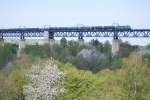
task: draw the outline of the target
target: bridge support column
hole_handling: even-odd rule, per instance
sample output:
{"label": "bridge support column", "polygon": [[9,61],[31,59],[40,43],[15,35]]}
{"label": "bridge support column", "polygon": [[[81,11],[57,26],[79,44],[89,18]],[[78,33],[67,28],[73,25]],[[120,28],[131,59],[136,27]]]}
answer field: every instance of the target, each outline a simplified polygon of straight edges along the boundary
{"label": "bridge support column", "polygon": [[49,42],[49,32],[48,31],[44,31],[44,43],[48,44]]}
{"label": "bridge support column", "polygon": [[117,54],[119,51],[119,46],[120,42],[119,44],[119,39],[113,39],[112,42],[112,51],[111,49],[112,53],[113,56],[117,55]]}
{"label": "bridge support column", "polygon": [[84,39],[80,38],[78,38],[79,42],[84,42]]}
{"label": "bridge support column", "polygon": [[54,32],[47,32],[49,33],[48,36],[49,41],[51,45],[55,43],[54,34]]}
{"label": "bridge support column", "polygon": [[55,40],[54,39],[54,33],[53,32],[45,31],[44,32],[44,40],[46,44],[50,44],[48,43],[53,44]]}
{"label": "bridge support column", "polygon": [[20,58],[22,53],[22,49],[25,48],[25,38],[24,33],[21,33],[19,43],[17,54],[17,57]]}
{"label": "bridge support column", "polygon": [[0,46],[4,46],[4,40],[0,40]]}
{"label": "bridge support column", "polygon": [[80,31],[78,38],[79,42],[84,42],[83,35],[82,31],[81,33]]}
{"label": "bridge support column", "polygon": [[24,49],[26,45],[25,44],[25,40],[20,40],[19,43],[17,54],[17,57],[20,58],[22,53],[22,49]]}
{"label": "bridge support column", "polygon": [[0,45],[3,46],[4,46],[4,44],[3,33],[0,33]]}

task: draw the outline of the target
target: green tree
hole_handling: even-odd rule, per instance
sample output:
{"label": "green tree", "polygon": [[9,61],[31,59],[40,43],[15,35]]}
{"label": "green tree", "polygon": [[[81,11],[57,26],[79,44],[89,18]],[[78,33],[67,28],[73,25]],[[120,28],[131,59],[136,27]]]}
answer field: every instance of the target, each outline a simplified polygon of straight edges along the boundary
{"label": "green tree", "polygon": [[5,66],[9,61],[13,60],[13,59],[15,55],[14,54],[15,50],[10,48],[10,46],[7,46],[7,44],[3,46],[0,46],[0,69],[4,67],[5,67]]}
{"label": "green tree", "polygon": [[22,91],[24,90],[22,89],[25,84],[27,84],[27,81],[25,77],[26,70],[21,69],[17,69],[13,71],[8,75],[8,77],[9,81],[13,82],[15,84],[16,90],[17,98],[22,100],[23,98],[24,100],[24,96]]}
{"label": "green tree", "polygon": [[135,45],[135,46],[130,45],[129,42],[120,42],[120,49],[119,47],[120,51],[119,49],[119,55],[122,57],[128,57],[129,56],[131,52],[136,51],[138,48],[139,47]]}
{"label": "green tree", "polygon": [[104,52],[108,54],[111,54],[111,43],[110,45],[109,41],[107,41],[105,42],[103,48],[104,46]]}
{"label": "green tree", "polygon": [[60,42],[60,45],[63,47],[67,47],[67,42],[66,38],[62,38]]}
{"label": "green tree", "polygon": [[136,53],[134,53],[130,55],[129,58],[125,59],[123,65],[123,67],[120,71],[120,73],[124,81],[123,82],[123,86],[124,86],[123,88],[128,92],[128,96],[129,100],[149,100],[150,98],[149,93],[150,95],[150,86],[149,84],[150,80],[149,75],[150,77],[150,70],[149,65],[147,61],[148,60],[143,60],[142,57],[141,57]]}

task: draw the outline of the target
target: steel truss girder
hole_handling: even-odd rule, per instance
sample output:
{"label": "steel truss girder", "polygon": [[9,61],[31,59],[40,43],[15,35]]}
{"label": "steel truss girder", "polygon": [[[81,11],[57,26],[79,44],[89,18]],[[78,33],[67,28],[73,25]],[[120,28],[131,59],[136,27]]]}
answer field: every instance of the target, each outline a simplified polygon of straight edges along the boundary
{"label": "steel truss girder", "polygon": [[[150,38],[150,31],[120,31],[122,32],[117,32],[116,37],[128,37],[139,38],[137,37],[142,38],[140,37],[146,38]],[[113,32],[106,31],[102,32],[82,32],[82,37],[114,37],[116,32]],[[79,37],[80,36],[80,32],[55,32],[54,37]]]}
{"label": "steel truss girder", "polygon": [[9,32],[7,33],[3,33],[3,37],[19,37],[23,36],[26,37],[43,37],[43,32],[29,32],[31,33],[27,32]]}
{"label": "steel truss girder", "polygon": [[48,31],[49,33],[49,38],[58,37],[76,37],[80,38],[87,37],[113,37],[117,38],[120,37],[124,37],[129,38],[127,37],[140,38],[150,38],[150,29],[134,29],[126,30],[120,29],[122,30],[116,30],[112,28],[104,29],[100,27],[96,28],[98,27],[93,28],[95,27],[89,28],[91,27],[79,27],[81,28],[73,27],[70,28],[66,27],[65,28],[59,27],[61,28],[57,27],[58,28],[52,27],[54,28],[41,29],[43,28],[32,28],[16,29],[0,29],[0,39],[2,39],[6,37],[18,37],[22,39],[25,39],[27,37],[44,37],[44,31]]}

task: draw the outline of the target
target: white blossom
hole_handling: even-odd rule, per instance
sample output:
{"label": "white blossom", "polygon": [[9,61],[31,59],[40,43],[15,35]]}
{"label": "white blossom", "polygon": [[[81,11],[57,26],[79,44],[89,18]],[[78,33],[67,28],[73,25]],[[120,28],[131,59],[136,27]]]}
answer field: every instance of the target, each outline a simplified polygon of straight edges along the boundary
{"label": "white blossom", "polygon": [[27,73],[27,77],[29,81],[29,83],[23,87],[23,92],[25,96],[25,99],[28,100],[53,100],[58,96],[64,92],[63,84],[63,80],[64,74],[62,71],[60,71],[56,65],[52,64],[52,61],[47,61],[43,66],[35,65],[32,66],[31,71],[28,75]]}

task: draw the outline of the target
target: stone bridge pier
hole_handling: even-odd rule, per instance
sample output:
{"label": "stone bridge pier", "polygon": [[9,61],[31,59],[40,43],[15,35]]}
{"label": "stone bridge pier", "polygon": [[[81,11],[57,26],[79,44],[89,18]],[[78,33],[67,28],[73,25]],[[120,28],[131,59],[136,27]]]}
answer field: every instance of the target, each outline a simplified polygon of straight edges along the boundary
{"label": "stone bridge pier", "polygon": [[25,40],[19,40],[19,44],[17,53],[17,57],[20,58],[22,53],[22,49],[24,49],[26,47]]}
{"label": "stone bridge pier", "polygon": [[44,40],[47,45],[49,43],[52,44],[55,42],[54,36],[54,33],[53,32],[45,31],[44,32]]}
{"label": "stone bridge pier", "polygon": [[119,46],[120,42],[119,39],[113,39],[112,42],[112,55],[114,56],[118,54],[119,50]]}
{"label": "stone bridge pier", "polygon": [[118,32],[114,32],[114,34],[112,42],[112,50],[111,48],[112,56],[113,56],[117,55],[119,51],[119,48],[120,42],[118,38]]}
{"label": "stone bridge pier", "polygon": [[84,43],[83,34],[82,32],[79,32],[78,41],[82,43],[83,41]]}
{"label": "stone bridge pier", "polygon": [[3,33],[0,33],[0,45],[3,46],[4,46],[4,44]]}
{"label": "stone bridge pier", "polygon": [[19,42],[18,43],[19,47],[18,45],[17,58],[20,58],[22,53],[22,49],[26,48],[24,47],[26,46],[24,33],[21,33]]}

